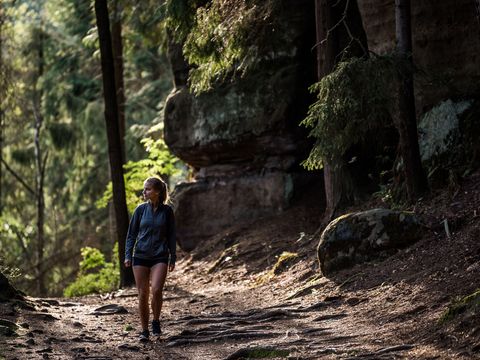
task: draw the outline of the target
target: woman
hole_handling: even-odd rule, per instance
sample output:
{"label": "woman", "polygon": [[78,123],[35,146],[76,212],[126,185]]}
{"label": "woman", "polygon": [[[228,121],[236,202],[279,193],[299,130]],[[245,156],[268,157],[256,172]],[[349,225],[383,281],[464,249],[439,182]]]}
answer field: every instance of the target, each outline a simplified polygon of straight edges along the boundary
{"label": "woman", "polygon": [[139,337],[140,341],[148,341],[150,333],[148,328],[149,316],[149,302],[150,278],[152,297],[151,306],[153,314],[152,327],[152,334],[159,336],[161,332],[159,319],[162,306],[163,289],[167,272],[175,269],[176,253],[175,219],[172,208],[165,204],[168,198],[167,186],[161,179],[152,177],[145,180],[144,185],[143,195],[146,202],[139,205],[135,210],[129,225],[126,243],[125,267],[133,266],[133,271],[138,292],[139,309],[142,331]]}

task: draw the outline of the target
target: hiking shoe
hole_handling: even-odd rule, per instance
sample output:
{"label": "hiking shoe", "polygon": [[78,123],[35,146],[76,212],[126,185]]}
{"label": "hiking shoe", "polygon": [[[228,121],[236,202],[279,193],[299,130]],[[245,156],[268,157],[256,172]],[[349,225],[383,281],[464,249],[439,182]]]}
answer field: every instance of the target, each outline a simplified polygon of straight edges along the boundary
{"label": "hiking shoe", "polygon": [[153,320],[152,323],[152,334],[156,336],[160,335],[161,333],[160,323],[159,320]]}
{"label": "hiking shoe", "polygon": [[149,339],[149,330],[143,330],[139,335],[139,341],[143,342],[147,342]]}

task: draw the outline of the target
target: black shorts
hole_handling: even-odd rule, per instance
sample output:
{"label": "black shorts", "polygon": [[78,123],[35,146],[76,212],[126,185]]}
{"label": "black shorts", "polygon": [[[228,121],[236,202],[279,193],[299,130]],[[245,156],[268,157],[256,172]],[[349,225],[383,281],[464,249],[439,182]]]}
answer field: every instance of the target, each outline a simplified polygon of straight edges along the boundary
{"label": "black shorts", "polygon": [[137,257],[133,257],[132,266],[142,266],[150,268],[157,264],[161,263],[168,264],[168,258],[147,259],[137,258]]}

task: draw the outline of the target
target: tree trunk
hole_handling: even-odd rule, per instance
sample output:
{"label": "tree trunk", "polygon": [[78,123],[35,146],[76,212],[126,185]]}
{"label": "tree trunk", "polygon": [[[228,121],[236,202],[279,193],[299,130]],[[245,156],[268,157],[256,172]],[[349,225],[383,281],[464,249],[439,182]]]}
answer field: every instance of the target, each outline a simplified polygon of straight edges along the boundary
{"label": "tree trunk", "polygon": [[[400,142],[400,151],[404,162],[405,182],[406,180],[408,198],[412,201],[426,191],[428,187],[426,176],[422,167],[419,149],[415,104],[413,76],[412,71],[399,72],[399,83],[398,106],[396,118],[396,125],[399,132]],[[413,69],[412,48],[411,15],[410,10],[410,0],[396,0],[395,4],[396,26],[397,52],[401,60],[406,61]]]}
{"label": "tree trunk", "polygon": [[123,54],[122,36],[121,15],[121,11],[119,8],[118,0],[114,0],[114,7],[112,29],[112,46],[115,72],[115,84],[116,88],[118,112],[119,130],[122,154],[122,164],[126,164],[125,137],[125,130],[126,126],[125,113],[125,104],[124,77]]}
{"label": "tree trunk", "polygon": [[[327,0],[315,0],[317,51],[317,71],[319,80],[333,71],[336,64],[339,60],[341,54],[349,45],[349,49],[343,56],[367,56],[367,42],[356,0],[331,1]],[[353,202],[354,196],[353,182],[344,162],[342,159],[324,160],[324,175],[326,202],[326,207],[324,217],[324,222],[328,222],[332,219],[339,208]]]}
{"label": "tree trunk", "polygon": [[[3,159],[3,131],[4,123],[3,125],[4,113],[4,108],[5,90],[6,85],[4,81],[4,77],[3,54],[3,40],[4,16],[4,11],[2,3],[0,3],[0,76],[2,77],[0,80],[0,159]],[[0,217],[3,212],[3,165],[0,161]]]}
{"label": "tree trunk", "polygon": [[120,268],[120,286],[123,287],[133,285],[134,281],[133,274],[130,266],[127,270],[124,266],[125,252],[125,242],[128,229],[128,213],[125,196],[125,187],[123,174],[122,153],[118,117],[118,112],[114,68],[114,63],[110,30],[108,10],[106,0],[95,0],[95,9],[96,19],[99,37],[104,96],[105,104],[105,115],[108,143],[108,148],[113,190],[113,200],[115,208],[115,212]]}
{"label": "tree trunk", "polygon": [[38,70],[34,88],[33,106],[34,118],[35,122],[34,143],[36,170],[36,196],[37,218],[36,224],[37,226],[36,262],[36,277],[37,293],[44,296],[46,292],[44,265],[44,250],[45,246],[44,221],[45,204],[44,201],[44,179],[46,162],[47,156],[43,157],[41,145],[41,135],[43,123],[43,116],[41,107],[43,92],[38,86],[38,80],[43,76],[44,70],[44,45],[43,22],[41,21],[41,27],[38,33]]}

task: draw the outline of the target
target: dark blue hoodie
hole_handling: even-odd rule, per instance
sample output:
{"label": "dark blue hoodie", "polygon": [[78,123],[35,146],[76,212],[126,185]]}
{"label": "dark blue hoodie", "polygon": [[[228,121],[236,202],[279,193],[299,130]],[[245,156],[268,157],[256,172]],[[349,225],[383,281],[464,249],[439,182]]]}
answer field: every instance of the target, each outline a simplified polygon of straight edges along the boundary
{"label": "dark blue hoodie", "polygon": [[156,259],[166,259],[170,258],[169,263],[175,265],[176,257],[176,238],[174,214],[172,209],[169,205],[161,204],[154,212],[153,207],[150,203],[146,202],[139,205],[135,210],[131,219],[126,240],[126,245],[125,260],[132,260],[132,254],[137,258],[153,260]]}

